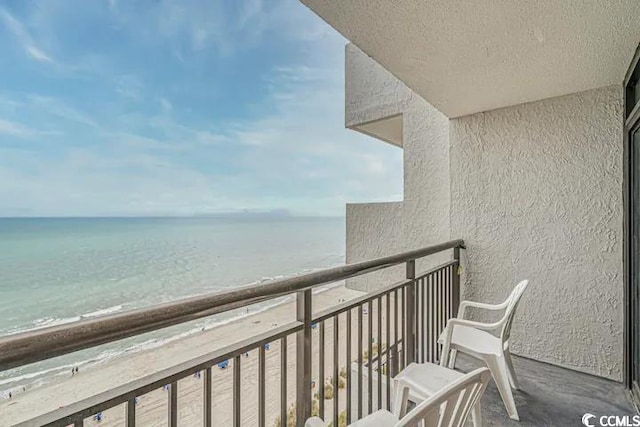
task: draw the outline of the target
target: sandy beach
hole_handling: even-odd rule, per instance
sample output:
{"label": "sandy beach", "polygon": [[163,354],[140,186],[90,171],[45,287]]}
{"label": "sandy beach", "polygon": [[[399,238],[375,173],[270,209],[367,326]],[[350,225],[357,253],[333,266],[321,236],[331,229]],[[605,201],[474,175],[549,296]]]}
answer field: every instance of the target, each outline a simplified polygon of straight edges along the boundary
{"label": "sandy beach", "polygon": [[[11,425],[23,421],[160,370],[224,347],[248,337],[294,320],[295,312],[294,302],[288,302],[257,314],[168,343],[158,348],[116,358],[104,364],[85,369],[76,375],[17,395],[12,399],[0,403],[0,426]],[[258,409],[258,351],[254,350],[241,359],[241,389],[242,425],[249,426],[257,425]],[[193,375],[178,382],[178,419],[181,426],[202,426],[203,398],[203,380]],[[274,426],[280,412],[280,342],[273,342],[266,354],[266,415],[267,425]],[[228,426],[232,424],[232,369],[213,368],[213,425]],[[168,392],[162,388],[139,397],[136,409],[138,426],[160,426],[167,425]],[[314,295],[314,312],[328,308],[361,295],[361,293],[339,286]],[[292,335],[288,340],[288,352],[287,403],[290,407],[295,401],[295,339]],[[124,425],[125,407],[121,405],[102,412],[101,422],[88,418],[84,425],[119,426]],[[333,375],[333,320],[325,323],[325,380]],[[340,345],[339,368],[346,368],[345,315],[341,315],[340,325]],[[313,378],[318,385],[318,331],[315,327],[313,341]],[[325,400],[325,411],[328,420],[332,413],[332,401]],[[346,400],[345,389],[339,391],[340,410]],[[356,358],[356,338],[354,333],[352,359]]]}

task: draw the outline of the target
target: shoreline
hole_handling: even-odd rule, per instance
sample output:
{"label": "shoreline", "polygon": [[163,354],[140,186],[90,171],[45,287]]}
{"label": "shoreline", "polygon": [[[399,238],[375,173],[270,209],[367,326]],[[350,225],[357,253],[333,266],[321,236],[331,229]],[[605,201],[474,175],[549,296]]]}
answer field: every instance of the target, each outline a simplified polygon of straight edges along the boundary
{"label": "shoreline", "polygon": [[[254,311],[246,313],[242,312],[238,309],[227,312],[232,316],[219,319],[211,324],[198,325],[182,330],[177,330],[173,333],[169,333],[161,337],[150,337],[142,341],[123,348],[111,350],[107,349],[99,353],[80,360],[70,361],[55,366],[13,377],[0,381],[0,388],[7,384],[16,383],[5,389],[0,389],[0,409],[3,398],[7,398],[8,392],[12,392],[14,397],[28,391],[32,391],[61,381],[67,381],[71,368],[82,367],[82,371],[106,364],[116,360],[121,360],[146,351],[151,351],[175,341],[179,341],[205,331],[224,326],[230,323],[240,321],[245,318],[258,315],[273,308],[288,303],[287,299],[261,307],[258,303]],[[205,318],[166,328],[178,328],[190,323],[207,322],[208,318]],[[21,378],[28,379],[42,377],[38,380],[25,383]],[[113,350],[115,354],[108,354]],[[108,346],[113,343],[103,345]]]}
{"label": "shoreline", "polygon": [[[244,309],[236,309],[222,314],[223,316],[213,321],[217,315],[165,328],[169,330],[176,328],[172,333],[168,333],[158,337],[151,337],[124,347],[113,349],[106,348],[99,353],[87,356],[79,360],[69,360],[55,366],[45,367],[39,370],[11,377],[0,379],[0,409],[4,398],[8,397],[10,391],[14,398],[26,392],[38,389],[60,381],[65,381],[69,373],[73,367],[83,367],[82,371],[124,358],[133,356],[139,353],[156,349],[172,342],[181,340],[202,332],[221,327],[233,322],[241,321],[245,318],[258,315],[284,304],[291,302],[292,296],[284,296],[250,306],[250,310],[245,313]],[[314,290],[314,296],[328,291],[334,288],[344,286],[344,282],[337,282]],[[256,284],[288,276],[277,276],[257,280],[249,284]],[[35,330],[54,325],[41,326],[13,332],[7,335]],[[73,318],[96,317],[91,315],[80,315]],[[104,312],[114,308],[96,310],[96,312]],[[127,339],[141,338],[139,336],[135,336]],[[153,331],[148,334],[158,333],[158,331]],[[116,305],[121,308],[124,303]],[[191,323],[191,327],[183,328]],[[311,269],[307,271],[314,271],[318,269]],[[107,343],[105,347],[114,343]]]}
{"label": "shoreline", "polygon": [[[198,332],[166,342],[156,347],[118,356],[85,368],[75,375],[57,379],[38,387],[15,395],[12,399],[0,402],[0,424],[12,425],[126,383],[234,343],[243,339],[295,320],[295,301],[286,300],[281,303],[265,309]],[[190,407],[202,403],[201,378],[189,377],[179,381],[179,400],[190,404],[181,404],[179,416],[184,425],[199,424],[201,411]],[[160,389],[141,396],[137,412],[140,425],[163,425],[166,420],[166,391]],[[230,415],[230,406],[231,369],[221,370],[214,366],[214,419],[220,418],[224,426]],[[341,284],[327,287],[314,295],[314,311],[326,309],[342,300],[347,300],[360,296],[361,292],[348,289]],[[242,358],[242,372],[243,380],[242,401],[249,403],[257,399],[256,377],[257,373],[257,352],[253,351],[246,359]],[[267,352],[267,388],[279,385],[280,342],[273,342],[271,351]],[[124,415],[124,405],[103,412],[104,418],[98,425],[120,425]],[[295,340],[288,339],[288,363],[295,367]],[[293,375],[288,375],[288,384],[289,406],[294,397],[295,379]],[[279,412],[279,406],[269,400],[267,411],[272,417]],[[254,414],[243,412],[243,420],[251,424]],[[92,425],[95,421],[88,419],[84,425]],[[267,422],[270,426],[273,420],[268,417]]]}

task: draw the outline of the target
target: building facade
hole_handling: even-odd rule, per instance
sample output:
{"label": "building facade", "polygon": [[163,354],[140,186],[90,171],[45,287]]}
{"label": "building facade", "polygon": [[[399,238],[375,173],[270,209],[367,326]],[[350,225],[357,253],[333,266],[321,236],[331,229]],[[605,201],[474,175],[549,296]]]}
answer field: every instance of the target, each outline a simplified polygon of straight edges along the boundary
{"label": "building facade", "polygon": [[[640,36],[640,9],[637,3],[580,2],[459,2],[352,2],[302,0],[307,5],[352,42],[346,48],[346,126],[404,149],[404,198],[402,202],[347,205],[347,263],[457,238],[464,239],[462,282],[462,298],[490,302],[502,301],[518,281],[529,278],[531,285],[514,324],[512,349],[515,354],[630,384],[631,354],[634,321],[628,311],[631,267],[629,181],[624,168],[631,161],[625,143],[629,129],[628,74]],[[348,285],[368,290],[379,281],[355,279]],[[384,273],[386,282],[405,277],[401,269]]]}

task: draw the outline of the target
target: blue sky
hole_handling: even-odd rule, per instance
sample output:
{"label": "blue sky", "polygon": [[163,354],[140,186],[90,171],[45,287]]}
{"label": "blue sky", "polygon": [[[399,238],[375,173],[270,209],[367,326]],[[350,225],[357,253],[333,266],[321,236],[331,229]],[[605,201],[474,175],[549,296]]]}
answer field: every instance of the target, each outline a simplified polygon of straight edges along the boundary
{"label": "blue sky", "polygon": [[345,203],[396,200],[402,197],[402,150],[344,128],[344,39],[296,0],[126,1],[17,0],[0,2],[0,216],[45,215],[186,215],[210,212],[283,209],[303,215],[343,215]]}

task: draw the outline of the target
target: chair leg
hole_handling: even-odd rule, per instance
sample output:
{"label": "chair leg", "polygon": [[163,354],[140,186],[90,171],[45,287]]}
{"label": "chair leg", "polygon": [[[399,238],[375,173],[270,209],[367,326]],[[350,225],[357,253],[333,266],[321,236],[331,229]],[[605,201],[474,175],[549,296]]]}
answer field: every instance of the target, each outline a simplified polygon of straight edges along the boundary
{"label": "chair leg", "polygon": [[510,352],[506,349],[503,354],[504,354],[504,358],[506,363],[507,368],[509,377],[509,381],[513,389],[519,390],[520,388],[519,383],[516,376]]}
{"label": "chair leg", "polygon": [[393,380],[393,390],[394,396],[393,401],[392,412],[399,417],[401,417],[402,407],[401,409],[402,403],[402,391],[403,389],[401,381],[397,380]]}
{"label": "chair leg", "polygon": [[446,342],[445,342],[442,347],[440,355],[439,365],[443,367],[447,367],[448,366],[448,362],[451,349],[450,347],[450,343]]}
{"label": "chair leg", "polygon": [[500,357],[488,356],[485,360],[490,370],[504,404],[510,418],[519,422],[519,417],[512,392],[508,377],[508,371],[504,357]]}
{"label": "chair leg", "polygon": [[457,353],[457,350],[453,349],[450,352],[448,367],[450,369],[455,369],[455,365]]}
{"label": "chair leg", "polygon": [[402,418],[407,412],[407,408],[409,393],[409,388],[401,381],[394,381],[394,401],[392,411],[398,418]]}
{"label": "chair leg", "polygon": [[472,419],[473,427],[482,427],[481,405],[480,400],[478,400],[472,409],[471,414]]}

